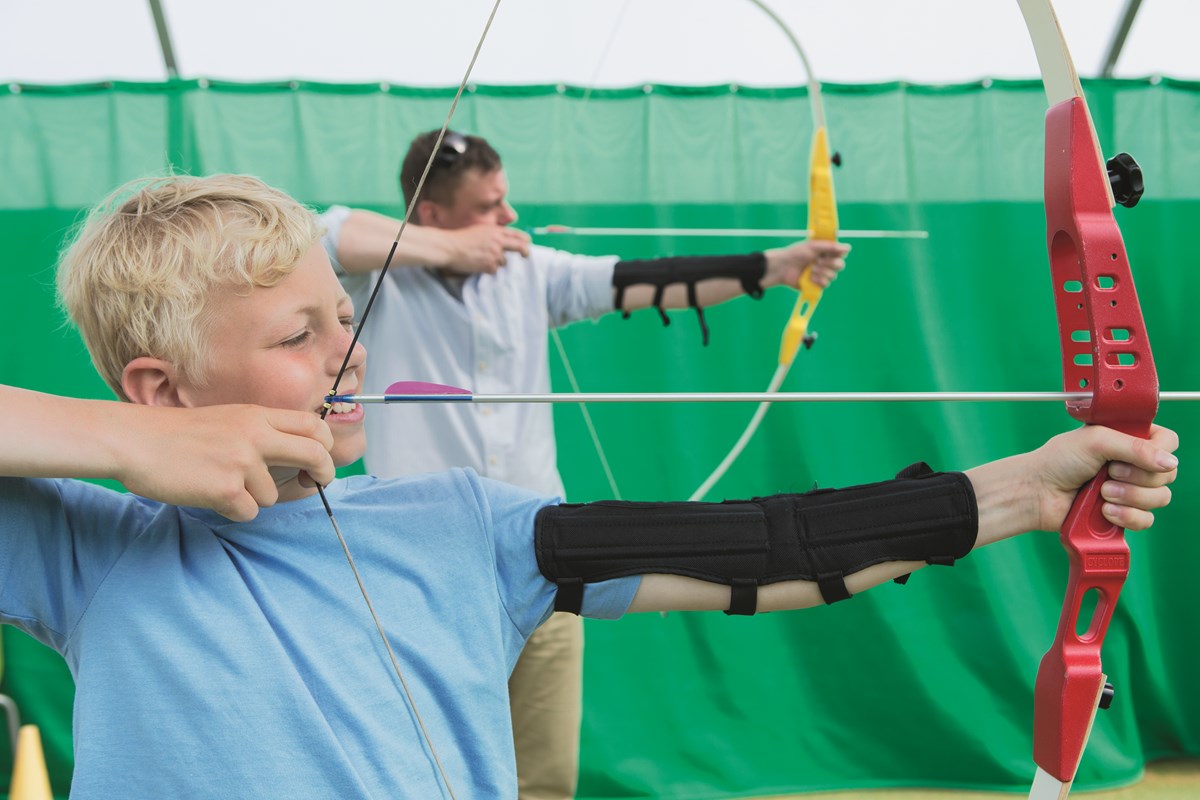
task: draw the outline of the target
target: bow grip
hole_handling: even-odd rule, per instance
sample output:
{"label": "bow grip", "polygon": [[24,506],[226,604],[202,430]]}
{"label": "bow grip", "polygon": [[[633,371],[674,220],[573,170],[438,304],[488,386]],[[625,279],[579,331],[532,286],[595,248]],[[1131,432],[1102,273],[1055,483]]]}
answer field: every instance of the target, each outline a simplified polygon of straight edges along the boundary
{"label": "bow grip", "polygon": [[823,289],[813,282],[810,276],[811,268],[806,268],[799,279],[799,294],[783,333],[781,340],[778,364],[789,367],[796,355],[801,344],[811,344],[811,340],[806,341],[809,323],[823,294]]}
{"label": "bow grip", "polygon": [[[1122,237],[1110,210],[1114,202],[1085,102],[1078,96],[1053,106],[1046,114],[1045,184],[1048,243],[1063,359],[1064,390],[1091,390],[1090,399],[1067,402],[1068,413],[1087,424],[1102,424],[1146,439],[1159,402],[1157,376]],[[1105,680],[1100,661],[1105,635],[1128,571],[1129,553],[1123,530],[1102,517],[1100,488],[1108,476],[1107,466],[1078,493],[1059,534],[1070,561],[1069,581],[1055,641],[1040,663],[1035,690],[1034,759],[1041,768],[1064,783],[1073,780],[1092,726]],[[1089,620],[1080,620],[1083,603],[1093,592],[1097,603]]]}

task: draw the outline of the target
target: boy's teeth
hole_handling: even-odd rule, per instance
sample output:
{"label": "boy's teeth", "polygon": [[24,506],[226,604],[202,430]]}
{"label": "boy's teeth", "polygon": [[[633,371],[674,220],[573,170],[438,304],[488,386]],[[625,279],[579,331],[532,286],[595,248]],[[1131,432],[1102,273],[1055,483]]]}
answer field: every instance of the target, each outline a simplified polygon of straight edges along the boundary
{"label": "boy's teeth", "polygon": [[353,403],[341,402],[336,402],[331,404],[331,413],[336,414],[348,413],[354,410],[357,405]]}

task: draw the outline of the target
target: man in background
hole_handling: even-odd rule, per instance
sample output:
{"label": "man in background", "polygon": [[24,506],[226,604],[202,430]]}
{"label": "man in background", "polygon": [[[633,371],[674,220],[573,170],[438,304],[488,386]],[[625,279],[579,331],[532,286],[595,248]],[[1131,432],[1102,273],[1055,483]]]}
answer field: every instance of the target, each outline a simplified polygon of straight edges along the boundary
{"label": "man in background", "polygon": [[[814,282],[825,287],[843,267],[847,246],[832,242],[802,241],[783,248],[742,255],[625,261],[616,256],[582,256],[531,244],[527,234],[511,227],[518,215],[507,201],[508,184],[499,154],[483,138],[447,131],[439,146],[437,130],[415,137],[402,163],[399,182],[407,206],[412,204],[422,172],[437,146],[433,164],[370,316],[362,337],[370,352],[364,386],[371,392],[403,379],[428,381],[501,394],[550,392],[547,331],[570,322],[638,308],[695,308],[703,323],[702,308],[746,293],[758,298],[770,286],[796,286],[803,270],[811,268]],[[369,473],[384,477],[462,467],[473,467],[479,474],[550,495],[566,494],[557,467],[552,411],[546,404],[441,404],[379,406],[368,410],[366,466]],[[577,616],[555,613],[529,640],[509,681],[521,800],[561,800],[575,796],[582,701],[582,622]],[[372,212],[336,206],[324,213],[325,246],[344,287],[362,314],[401,222]]]}

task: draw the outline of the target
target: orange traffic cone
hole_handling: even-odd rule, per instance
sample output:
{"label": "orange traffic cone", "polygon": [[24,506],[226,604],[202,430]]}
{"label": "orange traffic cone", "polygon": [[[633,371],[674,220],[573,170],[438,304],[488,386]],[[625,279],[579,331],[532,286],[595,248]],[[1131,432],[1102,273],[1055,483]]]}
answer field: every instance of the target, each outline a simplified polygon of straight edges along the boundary
{"label": "orange traffic cone", "polygon": [[10,800],[53,800],[48,773],[45,762],[39,730],[35,725],[22,725],[19,731],[17,746],[9,795]]}

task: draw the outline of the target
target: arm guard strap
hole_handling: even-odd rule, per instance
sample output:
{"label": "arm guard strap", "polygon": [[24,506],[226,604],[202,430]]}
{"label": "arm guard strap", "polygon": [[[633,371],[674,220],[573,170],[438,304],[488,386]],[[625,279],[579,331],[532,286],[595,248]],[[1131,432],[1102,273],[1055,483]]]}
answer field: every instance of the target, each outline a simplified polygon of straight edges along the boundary
{"label": "arm guard strap", "polygon": [[671,323],[662,305],[665,288],[672,284],[681,283],[686,286],[689,307],[696,309],[704,345],[708,345],[709,333],[702,309],[697,300],[696,284],[700,281],[715,278],[730,278],[739,280],[745,292],[756,299],[761,298],[764,293],[760,283],[766,269],[766,255],[759,252],[746,255],[675,257],[646,260],[619,261],[614,267],[613,284],[616,291],[614,306],[627,318],[631,312],[623,310],[625,289],[631,285],[647,284],[656,288],[652,303],[666,327]]}
{"label": "arm guard strap", "polygon": [[541,573],[558,587],[554,610],[581,612],[584,584],[639,574],[674,574],[732,586],[731,614],[755,614],[758,586],[789,580],[816,581],[826,604],[851,597],[843,578],[874,564],[891,561],[922,561],[946,566],[970,552],[977,537],[978,513],[971,481],[962,473],[935,473],[923,464],[906,469],[894,480],[848,488],[717,503],[603,502],[549,506],[538,512],[535,524],[535,554]]}

